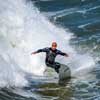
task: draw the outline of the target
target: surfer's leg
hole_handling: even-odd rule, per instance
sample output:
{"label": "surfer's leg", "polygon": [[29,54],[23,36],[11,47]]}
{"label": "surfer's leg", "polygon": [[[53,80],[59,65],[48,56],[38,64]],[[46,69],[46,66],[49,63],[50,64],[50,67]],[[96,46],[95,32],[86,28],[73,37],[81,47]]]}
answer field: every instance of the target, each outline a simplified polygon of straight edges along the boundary
{"label": "surfer's leg", "polygon": [[46,62],[47,67],[55,68],[55,65],[53,64],[49,64],[51,63]]}
{"label": "surfer's leg", "polygon": [[55,62],[56,63],[51,64],[47,62],[46,63],[47,67],[53,68],[58,74],[59,72],[60,64]]}
{"label": "surfer's leg", "polygon": [[55,70],[58,74],[59,73],[60,63],[56,62],[55,63]]}
{"label": "surfer's leg", "polygon": [[55,62],[52,64],[51,64],[47,62],[46,63],[47,66],[52,68],[55,69],[56,72],[59,73],[60,63],[56,62]]}

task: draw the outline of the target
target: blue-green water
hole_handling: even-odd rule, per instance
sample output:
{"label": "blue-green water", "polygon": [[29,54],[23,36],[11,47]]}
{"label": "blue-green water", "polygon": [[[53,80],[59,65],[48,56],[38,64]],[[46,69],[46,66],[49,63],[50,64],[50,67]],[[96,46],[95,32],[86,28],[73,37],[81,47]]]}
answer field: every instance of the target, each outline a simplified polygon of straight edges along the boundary
{"label": "blue-green water", "polygon": [[[75,79],[70,80],[68,84],[65,86],[59,86],[57,82],[57,79],[51,78],[51,79],[44,77],[43,77],[28,79],[29,81],[29,85],[25,87],[17,87],[1,88],[0,93],[0,100],[100,100],[100,0],[32,0],[32,2],[40,11],[43,15],[47,17],[51,22],[60,27],[62,27],[66,30],[70,29],[69,30],[73,33],[73,38],[71,38],[70,43],[70,44],[75,50],[81,54],[90,54],[93,58],[95,62],[95,66],[93,70],[89,73],[93,76],[93,79],[89,79],[89,78],[77,81],[77,83]],[[29,2],[28,0],[26,1]]]}

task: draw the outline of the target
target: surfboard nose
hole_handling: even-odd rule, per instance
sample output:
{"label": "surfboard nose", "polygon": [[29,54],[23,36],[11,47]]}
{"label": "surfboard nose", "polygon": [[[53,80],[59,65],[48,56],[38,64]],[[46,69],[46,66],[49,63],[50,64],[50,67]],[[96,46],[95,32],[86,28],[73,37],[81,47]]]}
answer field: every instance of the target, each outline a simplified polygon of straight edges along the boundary
{"label": "surfboard nose", "polygon": [[67,65],[61,64],[61,66],[59,70],[59,84],[61,85],[65,85],[70,81],[71,77],[71,71],[69,67]]}

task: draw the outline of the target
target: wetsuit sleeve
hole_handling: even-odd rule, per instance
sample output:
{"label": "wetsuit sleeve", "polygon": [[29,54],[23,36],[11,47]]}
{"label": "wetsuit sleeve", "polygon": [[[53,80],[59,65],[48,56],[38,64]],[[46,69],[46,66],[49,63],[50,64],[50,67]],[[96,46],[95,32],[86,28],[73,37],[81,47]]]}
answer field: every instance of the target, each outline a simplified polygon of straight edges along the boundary
{"label": "wetsuit sleeve", "polygon": [[57,50],[57,54],[64,56],[67,55],[67,54],[59,50]]}
{"label": "wetsuit sleeve", "polygon": [[40,49],[36,51],[36,53],[45,52],[49,51],[48,50],[48,48],[42,48],[44,49]]}

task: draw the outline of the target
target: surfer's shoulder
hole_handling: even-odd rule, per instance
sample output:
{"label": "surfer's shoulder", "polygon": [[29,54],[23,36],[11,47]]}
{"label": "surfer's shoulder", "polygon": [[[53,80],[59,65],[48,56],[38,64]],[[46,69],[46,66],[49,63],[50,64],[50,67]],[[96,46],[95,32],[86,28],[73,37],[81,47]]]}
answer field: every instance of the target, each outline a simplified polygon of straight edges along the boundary
{"label": "surfer's shoulder", "polygon": [[56,49],[57,54],[58,53],[62,51],[61,50]]}
{"label": "surfer's shoulder", "polygon": [[48,47],[43,48],[48,51],[49,50],[51,49]]}

